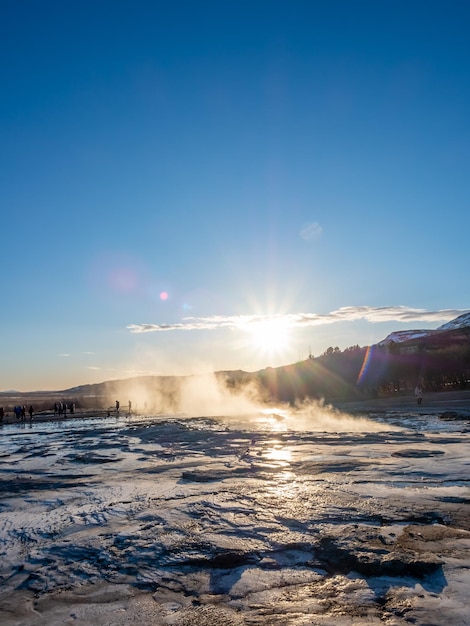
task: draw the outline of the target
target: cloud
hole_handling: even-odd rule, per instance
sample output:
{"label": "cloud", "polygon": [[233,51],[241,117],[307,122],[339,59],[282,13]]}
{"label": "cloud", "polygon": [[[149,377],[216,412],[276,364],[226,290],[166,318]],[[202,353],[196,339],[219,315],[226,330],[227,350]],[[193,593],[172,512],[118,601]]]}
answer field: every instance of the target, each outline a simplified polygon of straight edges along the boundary
{"label": "cloud", "polygon": [[94,366],[87,366],[86,369],[96,371],[100,371],[101,369],[100,367]]}
{"label": "cloud", "polygon": [[316,222],[311,222],[303,225],[300,231],[300,237],[306,241],[316,241],[322,236],[323,230],[321,226]]}
{"label": "cloud", "polygon": [[62,353],[57,356],[61,357],[70,357],[70,354],[68,353]]}
{"label": "cloud", "polygon": [[190,317],[183,318],[183,323],[165,324],[155,324],[151,323],[143,324],[131,324],[126,327],[133,333],[141,333],[158,331],[181,330],[213,330],[221,328],[239,328],[244,325],[257,318],[264,319],[263,316],[212,316],[200,318]]}
{"label": "cloud", "polygon": [[153,323],[139,324],[130,324],[126,327],[132,333],[139,333],[184,330],[215,330],[223,328],[247,330],[257,324],[275,321],[292,328],[301,328],[324,325],[340,322],[363,320],[373,323],[388,322],[408,323],[413,322],[420,322],[433,323],[449,321],[466,312],[466,310],[454,309],[447,309],[436,311],[430,311],[402,306],[380,307],[358,306],[347,306],[326,314],[308,313],[296,313],[273,316],[251,315],[196,317],[189,317],[183,318],[183,322],[171,324],[157,324]]}
{"label": "cloud", "polygon": [[417,309],[404,306],[378,307],[360,306],[347,306],[324,315],[312,314],[297,314],[297,326],[313,326],[323,324],[328,324],[338,322],[364,320],[374,323],[385,322],[397,322],[401,323],[418,322],[432,322],[449,321],[467,311],[456,309],[447,309],[436,311],[428,311],[424,309]]}

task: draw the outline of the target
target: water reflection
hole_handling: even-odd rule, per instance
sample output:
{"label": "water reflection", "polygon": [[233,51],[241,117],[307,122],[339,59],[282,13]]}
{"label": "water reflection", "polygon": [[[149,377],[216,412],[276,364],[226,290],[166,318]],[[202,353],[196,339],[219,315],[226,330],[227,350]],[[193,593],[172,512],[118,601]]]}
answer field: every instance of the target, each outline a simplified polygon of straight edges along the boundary
{"label": "water reflection", "polygon": [[277,446],[268,449],[263,455],[266,459],[271,460],[283,462],[287,464],[291,461],[291,450],[287,448],[279,446]]}
{"label": "water reflection", "polygon": [[288,411],[282,409],[273,408],[260,411],[260,415],[259,422],[265,427],[270,430],[274,432],[285,432],[288,427],[288,421],[289,415]]}

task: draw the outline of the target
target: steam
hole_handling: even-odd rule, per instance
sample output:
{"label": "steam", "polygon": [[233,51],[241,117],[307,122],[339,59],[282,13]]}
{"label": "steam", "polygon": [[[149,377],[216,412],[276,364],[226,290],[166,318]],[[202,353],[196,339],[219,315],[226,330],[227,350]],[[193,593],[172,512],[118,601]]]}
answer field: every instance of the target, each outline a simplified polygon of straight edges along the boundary
{"label": "steam", "polygon": [[251,427],[256,425],[278,431],[291,430],[333,432],[375,432],[397,430],[390,425],[378,423],[365,417],[356,417],[343,413],[322,401],[306,401],[294,407],[289,405],[268,403],[260,390],[253,381],[245,384],[241,382],[235,387],[228,385],[225,377],[208,374],[183,377],[147,377],[114,382],[108,392],[108,405],[113,406],[118,394],[126,393],[128,400],[120,399],[121,409],[125,410],[130,399],[133,413],[152,415],[159,414],[182,414],[188,417],[222,417],[228,421],[242,422]]}
{"label": "steam", "polygon": [[[126,409],[130,400],[133,413],[150,414],[166,414],[183,413],[189,417],[198,416],[229,416],[256,412],[264,405],[256,386],[252,383],[244,385],[243,388],[231,389],[227,386],[225,378],[211,374],[175,377],[156,377],[150,376],[110,382],[107,387],[107,397],[106,402],[109,407],[113,407],[116,399],[119,399],[122,410]],[[125,393],[126,398],[122,398]]]}
{"label": "steam", "polygon": [[340,411],[332,406],[324,403],[324,401],[306,401],[300,405],[290,413],[289,419],[294,420],[296,425],[295,429],[302,430],[310,430],[330,432],[362,432],[366,433],[396,431],[402,429],[388,424],[380,423],[363,416],[353,416]]}
{"label": "steam", "polygon": [[181,387],[180,408],[181,412],[190,415],[221,416],[230,416],[253,413],[260,410],[262,403],[259,392],[253,382],[235,390],[228,389],[224,379],[216,378],[213,374],[204,376],[196,376],[185,379]]}

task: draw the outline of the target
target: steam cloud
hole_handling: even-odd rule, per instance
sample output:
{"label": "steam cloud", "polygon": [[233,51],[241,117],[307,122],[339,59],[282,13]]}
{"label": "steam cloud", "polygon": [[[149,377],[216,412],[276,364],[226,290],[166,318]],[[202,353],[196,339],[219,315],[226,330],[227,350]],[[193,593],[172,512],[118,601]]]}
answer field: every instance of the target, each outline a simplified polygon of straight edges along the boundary
{"label": "steam cloud", "polygon": [[[306,401],[295,407],[285,404],[278,404],[267,403],[261,392],[253,382],[241,385],[234,389],[227,387],[225,379],[212,374],[183,377],[165,377],[123,380],[109,383],[108,400],[110,407],[114,404],[117,394],[126,392],[135,413],[153,415],[171,415],[178,414],[184,417],[219,417],[230,422],[234,420],[241,425],[258,426],[263,430],[284,431],[355,432],[372,432],[398,430],[392,426],[375,422],[364,417],[353,417],[343,413],[320,401]],[[126,410],[126,402],[121,402],[122,409]]]}

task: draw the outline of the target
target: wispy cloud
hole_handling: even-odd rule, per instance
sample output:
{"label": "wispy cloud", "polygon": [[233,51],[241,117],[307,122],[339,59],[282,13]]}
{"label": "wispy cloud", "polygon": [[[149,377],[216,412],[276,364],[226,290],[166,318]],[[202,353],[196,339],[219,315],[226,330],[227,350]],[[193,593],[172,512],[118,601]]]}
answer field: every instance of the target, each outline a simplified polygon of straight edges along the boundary
{"label": "wispy cloud", "polygon": [[281,323],[292,328],[301,328],[324,325],[340,322],[363,320],[373,323],[386,322],[408,323],[415,322],[435,323],[449,321],[467,311],[458,309],[447,309],[436,311],[431,311],[403,306],[380,307],[358,306],[347,306],[326,314],[308,313],[296,313],[274,316],[250,315],[198,317],[185,317],[181,323],[165,324],[148,323],[144,324],[130,324],[126,327],[133,333],[139,333],[184,330],[214,330],[223,328],[240,329],[247,330],[254,325],[274,321]]}
{"label": "wispy cloud", "polygon": [[62,357],[70,357],[70,354],[68,353],[61,353],[57,356]]}
{"label": "wispy cloud", "polygon": [[101,368],[96,366],[87,366],[86,369],[90,370],[97,371],[101,370]]}
{"label": "wispy cloud", "polygon": [[312,222],[310,223],[304,224],[300,231],[300,237],[306,241],[315,241],[319,239],[322,235],[323,231],[322,227],[316,222]]}

